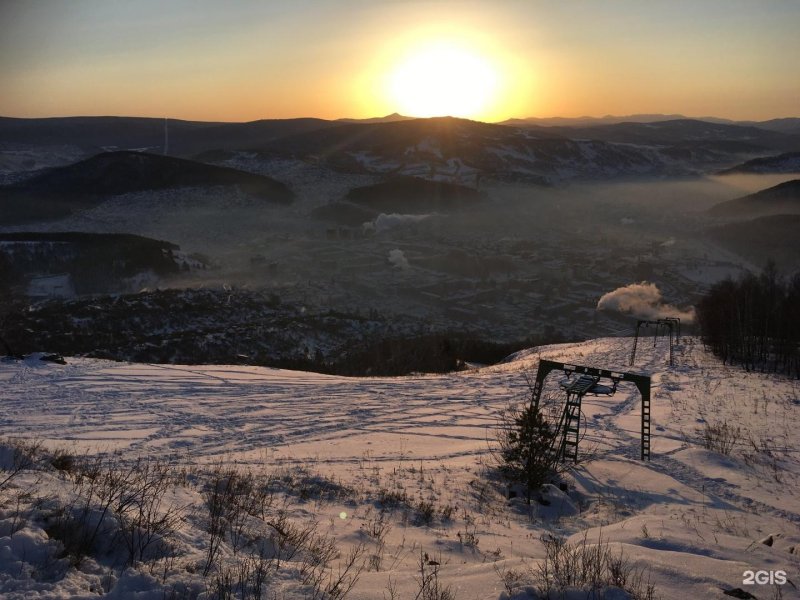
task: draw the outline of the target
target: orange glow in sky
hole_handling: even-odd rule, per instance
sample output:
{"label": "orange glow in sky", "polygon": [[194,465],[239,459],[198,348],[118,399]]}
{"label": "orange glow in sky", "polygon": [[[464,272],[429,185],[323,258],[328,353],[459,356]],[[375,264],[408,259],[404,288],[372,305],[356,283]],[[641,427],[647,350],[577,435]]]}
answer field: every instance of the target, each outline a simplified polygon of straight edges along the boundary
{"label": "orange glow in sky", "polygon": [[745,2],[722,0],[579,2],[551,2],[547,0],[386,0],[322,0],[287,2],[275,0],[189,0],[118,2],[103,0],[5,0],[0,3],[0,115],[22,117],[85,115],[166,116],[183,119],[229,121],[298,117],[372,117],[398,112],[414,116],[455,115],[493,122],[514,117],[658,113],[750,119],[797,116],[800,85],[795,58],[800,55],[800,2]]}

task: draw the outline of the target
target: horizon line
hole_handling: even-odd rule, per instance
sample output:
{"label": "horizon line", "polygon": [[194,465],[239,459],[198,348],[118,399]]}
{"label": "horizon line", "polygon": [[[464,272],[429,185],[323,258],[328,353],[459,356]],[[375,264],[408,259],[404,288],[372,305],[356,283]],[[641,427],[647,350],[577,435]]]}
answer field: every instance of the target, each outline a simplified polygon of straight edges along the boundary
{"label": "horizon line", "polygon": [[235,120],[196,119],[159,115],[87,114],[52,115],[46,116],[24,116],[0,115],[0,119],[35,120],[93,118],[104,118],[168,120],[199,123],[244,124],[262,121],[285,121],[307,119],[313,119],[328,122],[354,122],[377,121],[393,118],[400,120],[425,120],[449,118],[488,124],[502,124],[512,121],[545,121],[558,120],[571,121],[588,120],[631,119],[647,117],[668,117],[662,120],[691,120],[704,121],[712,119],[734,123],[761,123],[778,120],[793,119],[800,119],[800,116],[780,116],[763,119],[737,119],[713,115],[691,116],[680,113],[635,113],[624,115],[607,114],[600,116],[591,115],[571,116],[546,116],[510,117],[497,121],[486,121],[474,118],[445,115],[418,117],[393,112],[386,115],[366,117],[345,117],[327,118],[307,115],[290,117],[263,117],[255,119]]}

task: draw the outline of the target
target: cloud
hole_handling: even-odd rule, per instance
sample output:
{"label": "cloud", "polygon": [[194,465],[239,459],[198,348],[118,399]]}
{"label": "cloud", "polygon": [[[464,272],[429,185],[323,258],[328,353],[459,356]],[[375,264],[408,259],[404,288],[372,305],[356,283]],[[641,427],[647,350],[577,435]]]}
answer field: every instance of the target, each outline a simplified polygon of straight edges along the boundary
{"label": "cloud", "polygon": [[596,310],[614,311],[625,314],[629,314],[640,319],[656,319],[670,317],[676,317],[687,323],[693,322],[695,318],[695,311],[694,306],[684,310],[664,302],[660,291],[655,284],[647,282],[641,282],[616,289],[603,295],[598,302]]}
{"label": "cloud", "polygon": [[399,249],[394,249],[389,252],[388,260],[393,266],[402,270],[406,270],[410,268],[410,266],[407,260],[404,255],[403,251]]}

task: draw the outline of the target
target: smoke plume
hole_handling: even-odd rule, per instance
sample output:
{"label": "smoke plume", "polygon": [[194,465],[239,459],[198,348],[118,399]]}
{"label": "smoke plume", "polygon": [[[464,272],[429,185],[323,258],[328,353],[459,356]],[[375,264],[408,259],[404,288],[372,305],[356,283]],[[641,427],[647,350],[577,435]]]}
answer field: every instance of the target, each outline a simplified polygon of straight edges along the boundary
{"label": "smoke plume", "polygon": [[381,232],[401,226],[417,223],[430,217],[432,215],[426,214],[419,215],[415,214],[406,214],[390,213],[392,214],[381,213],[373,222],[365,223],[366,227],[373,229],[377,232]]}
{"label": "smoke plume", "polygon": [[641,282],[622,287],[603,295],[598,302],[597,310],[615,311],[642,319],[655,319],[671,317],[676,317],[687,323],[693,322],[695,318],[695,311],[694,306],[684,310],[664,302],[661,292],[655,284],[647,282]]}
{"label": "smoke plume", "polygon": [[395,267],[402,270],[406,270],[410,268],[410,266],[407,260],[404,255],[403,251],[399,249],[394,249],[389,252],[388,261]]}

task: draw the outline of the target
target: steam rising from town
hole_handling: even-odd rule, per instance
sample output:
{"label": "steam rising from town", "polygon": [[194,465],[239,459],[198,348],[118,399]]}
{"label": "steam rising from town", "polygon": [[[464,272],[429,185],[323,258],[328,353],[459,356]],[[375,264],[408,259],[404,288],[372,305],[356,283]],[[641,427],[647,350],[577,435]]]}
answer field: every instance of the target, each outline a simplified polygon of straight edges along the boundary
{"label": "steam rising from town", "polygon": [[642,319],[650,319],[654,320],[668,318],[678,318],[687,323],[694,322],[695,312],[693,307],[682,310],[665,302],[657,286],[652,283],[642,282],[629,285],[604,294],[597,303],[597,309],[603,311],[615,311],[623,314],[627,314]]}

